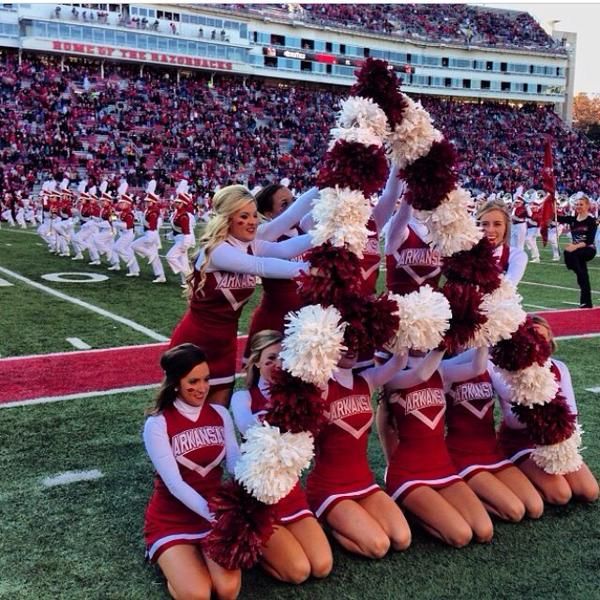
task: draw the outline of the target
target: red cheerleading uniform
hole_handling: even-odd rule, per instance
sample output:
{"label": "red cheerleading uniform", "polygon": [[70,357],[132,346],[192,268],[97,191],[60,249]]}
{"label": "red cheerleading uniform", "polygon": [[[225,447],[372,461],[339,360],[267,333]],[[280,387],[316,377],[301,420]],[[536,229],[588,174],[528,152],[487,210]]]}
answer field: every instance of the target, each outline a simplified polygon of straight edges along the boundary
{"label": "red cheerleading uniform", "polygon": [[[210,405],[205,403],[195,423],[183,415],[173,405],[161,413],[165,420],[170,444],[182,478],[185,482],[206,500],[210,499],[219,488],[222,476],[221,464],[226,455],[225,431],[223,417]],[[178,544],[199,544],[201,539],[207,535],[211,528],[210,522],[186,506],[170,492],[161,478],[157,474],[154,484],[154,489],[145,513],[144,533],[148,556],[153,562],[167,549]]]}
{"label": "red cheerleading uniform", "polygon": [[[256,285],[256,276],[251,274],[214,271],[206,274],[206,279],[202,289],[193,293],[188,309],[172,334],[170,348],[185,342],[194,343],[205,351],[211,375],[211,387],[223,387],[233,382],[235,377],[238,323],[242,309],[253,293]],[[200,272],[195,269],[192,289],[196,291],[200,276]]]}
{"label": "red cheerleading uniform", "polygon": [[[246,346],[244,354],[246,359],[249,355],[250,341],[255,333],[266,329],[284,332],[285,316],[289,311],[296,311],[303,307],[304,303],[298,292],[298,285],[296,281],[288,279],[262,278],[262,284],[263,292],[260,303],[254,311],[250,322]],[[283,235],[276,241],[283,241],[296,236]],[[289,260],[298,262],[304,260],[302,255]],[[305,233],[300,229],[296,228],[297,234]]]}
{"label": "red cheerleading uniform", "polygon": [[369,434],[373,420],[370,389],[364,378],[355,375],[352,389],[346,388],[333,379],[328,384],[325,414],[328,421],[315,440],[315,449],[314,468],[307,477],[306,490],[309,504],[317,517],[322,518],[339,502],[346,499],[357,500],[364,498],[380,490],[368,463],[367,450]]}
{"label": "red cheerleading uniform", "polygon": [[375,220],[371,216],[366,225],[369,233],[366,245],[363,251],[363,257],[360,261],[360,267],[362,283],[362,287],[361,291],[363,295],[370,295],[376,293],[376,286],[379,273],[379,268],[381,261],[381,254],[379,240],[379,234]]}
{"label": "red cheerleading uniform", "polygon": [[398,436],[399,443],[390,460],[386,474],[386,490],[394,500],[400,500],[417,487],[424,486],[435,488],[443,488],[461,480],[451,459],[444,437],[446,402],[441,374],[437,370],[429,380],[409,388],[393,390],[388,400]]}
{"label": "red cheerleading uniform", "polygon": [[[292,523],[308,517],[315,516],[309,507],[305,492],[299,481],[298,481],[292,490],[283,498],[276,503],[273,507],[277,519],[279,523],[286,524]],[[251,409],[254,414],[260,411],[268,410],[269,406],[269,401],[257,386],[253,386],[249,391],[251,398]],[[268,421],[267,415],[264,414],[257,418],[261,421],[265,419]]]}
{"label": "red cheerleading uniform", "polygon": [[388,290],[396,294],[405,295],[417,290],[423,285],[429,285],[437,290],[441,272],[442,259],[439,250],[432,249],[429,244],[420,238],[412,227],[407,225],[408,233],[406,240],[391,254],[386,254],[386,283]]}
{"label": "red cheerleading uniform", "polygon": [[446,421],[447,425],[446,443],[452,459],[460,475],[466,479],[482,471],[496,472],[512,465],[505,457],[497,442],[494,420],[494,391],[489,373],[486,371],[479,376],[463,381],[453,383],[449,391],[446,395],[447,407]]}

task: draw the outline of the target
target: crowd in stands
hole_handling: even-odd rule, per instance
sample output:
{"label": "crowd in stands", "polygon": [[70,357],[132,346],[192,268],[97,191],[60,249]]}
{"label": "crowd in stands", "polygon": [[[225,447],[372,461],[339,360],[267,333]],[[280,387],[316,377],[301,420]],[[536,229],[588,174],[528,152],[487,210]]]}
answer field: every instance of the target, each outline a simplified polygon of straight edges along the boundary
{"label": "crowd in stands", "polygon": [[[116,186],[124,175],[132,188],[143,188],[148,179],[157,178],[160,193],[170,193],[180,178],[188,178],[195,193],[210,194],[216,186],[239,181],[251,188],[287,177],[298,191],[313,184],[340,99],[349,92],[343,88],[318,89],[288,84],[275,85],[255,78],[216,76],[201,72],[177,80],[175,71],[145,66],[141,75],[139,65],[105,62],[105,79],[99,77],[99,62],[77,59],[67,60],[62,71],[59,58],[25,53],[19,66],[16,55],[6,50],[0,57],[0,119],[11,126],[0,129],[0,191],[30,191],[47,178],[69,176],[74,182],[85,177],[91,186],[106,178]],[[559,189],[570,194],[580,190],[596,195],[600,192],[600,155],[585,137],[566,128],[550,108],[530,106],[520,107],[488,103],[468,103],[428,97],[422,100],[440,129],[455,143],[459,157],[459,171],[465,185],[474,192],[514,191],[517,186],[540,187],[544,134],[553,135],[556,173]]]}
{"label": "crowd in stands", "polygon": [[523,48],[547,51],[561,51],[561,46],[551,38],[531,15],[525,12],[497,10],[465,4],[331,4],[276,5],[242,4],[235,5],[238,10],[273,13],[277,9],[280,17],[315,22],[321,25],[331,25],[386,34],[401,38],[435,42]]}

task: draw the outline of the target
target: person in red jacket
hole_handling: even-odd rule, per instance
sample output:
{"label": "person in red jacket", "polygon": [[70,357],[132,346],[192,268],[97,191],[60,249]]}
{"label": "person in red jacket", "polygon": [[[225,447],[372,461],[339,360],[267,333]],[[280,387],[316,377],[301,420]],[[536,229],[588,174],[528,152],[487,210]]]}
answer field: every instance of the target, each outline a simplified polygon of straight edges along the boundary
{"label": "person in red jacket", "polygon": [[149,192],[145,196],[146,209],[144,213],[144,234],[132,243],[132,248],[135,253],[143,257],[146,257],[153,270],[155,278],[152,283],[166,283],[166,279],[164,269],[159,256],[160,241],[159,232],[159,228],[160,212],[157,205],[160,199],[156,194]]}

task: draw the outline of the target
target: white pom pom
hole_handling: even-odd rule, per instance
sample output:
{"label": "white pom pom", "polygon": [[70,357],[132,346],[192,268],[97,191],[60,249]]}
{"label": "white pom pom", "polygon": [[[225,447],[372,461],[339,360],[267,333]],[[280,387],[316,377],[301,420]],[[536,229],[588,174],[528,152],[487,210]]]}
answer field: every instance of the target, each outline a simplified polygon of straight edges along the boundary
{"label": "white pom pom", "polygon": [[583,465],[583,461],[579,451],[581,444],[581,435],[583,432],[578,424],[575,431],[570,438],[559,443],[546,446],[537,446],[533,451],[531,457],[538,466],[547,473],[564,475],[578,470]]}
{"label": "white pom pom", "polygon": [[288,313],[286,317],[285,336],[280,354],[283,368],[304,381],[320,386],[324,386],[330,378],[341,356],[342,350],[346,349],[343,343],[344,330],[347,323],[340,323],[342,314],[334,307],[323,308],[319,305],[310,305],[304,307],[297,312]]}
{"label": "white pom pom", "polygon": [[278,428],[264,423],[251,426],[246,433],[246,440],[241,446],[241,455],[235,467],[235,477],[247,490],[252,496],[267,504],[274,504],[287,495],[295,485],[302,471],[309,466],[314,450],[313,436],[309,432],[291,433],[287,432],[282,434]]}
{"label": "white pom pom", "polygon": [[428,154],[433,143],[441,141],[444,137],[438,130],[434,128],[429,114],[419,102],[415,102],[403,93],[402,95],[408,106],[403,113],[402,121],[395,128],[388,138],[390,159],[402,169],[416,160]]}
{"label": "white pom pom", "polygon": [[502,369],[498,369],[508,385],[511,391],[511,396],[510,401],[524,406],[532,406],[538,404],[545,404],[553,399],[557,394],[559,387],[557,382],[550,369],[550,361],[548,360],[542,367],[536,363],[522,370],[516,371],[509,371]]}
{"label": "white pom pom", "polygon": [[390,298],[398,303],[399,329],[394,342],[396,352],[405,347],[423,351],[427,351],[438,346],[449,326],[449,321],[452,315],[448,300],[442,293],[434,291],[429,285],[420,287],[418,291],[402,296],[394,294],[389,294]]}
{"label": "white pom pom", "polygon": [[313,204],[312,215],[315,222],[314,228],[309,232],[314,246],[318,246],[328,241],[337,247],[346,247],[361,259],[370,233],[366,226],[371,213],[371,208],[369,202],[360,191],[337,187],[321,189],[319,198],[315,200]]}
{"label": "white pom pom", "polygon": [[432,246],[438,249],[443,257],[450,256],[458,252],[470,250],[483,237],[483,233],[469,214],[469,208],[472,204],[472,198],[469,192],[461,188],[457,188],[448,194],[446,198],[439,207],[432,211],[415,211],[415,216],[426,224],[429,230],[432,242]]}
{"label": "white pom pom", "polygon": [[526,313],[521,306],[522,297],[517,293],[515,287],[506,277],[502,276],[500,286],[490,294],[484,295],[480,308],[482,313],[487,317],[487,321],[477,329],[472,343],[473,347],[496,345],[500,340],[509,339],[526,317]]}
{"label": "white pom pom", "polygon": [[338,140],[343,140],[347,142],[354,142],[362,144],[366,146],[373,145],[380,147],[383,145],[383,139],[377,135],[370,129],[364,128],[353,127],[349,128],[333,128],[330,133],[332,138],[327,149],[330,151]]}
{"label": "white pom pom", "polygon": [[354,96],[341,102],[341,108],[337,120],[338,127],[342,129],[357,128],[370,130],[373,134],[381,139],[389,135],[389,126],[387,118],[382,109],[374,102],[370,99]]}

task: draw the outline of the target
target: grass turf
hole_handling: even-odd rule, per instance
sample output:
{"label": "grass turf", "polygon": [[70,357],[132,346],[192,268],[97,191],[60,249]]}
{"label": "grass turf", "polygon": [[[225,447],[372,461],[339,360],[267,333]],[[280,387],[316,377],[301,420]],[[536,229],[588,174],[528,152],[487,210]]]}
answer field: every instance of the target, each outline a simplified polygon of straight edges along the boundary
{"label": "grass turf", "polygon": [[[152,486],[152,468],[144,452],[140,436],[144,410],[153,392],[140,393],[0,410],[0,474],[0,524],[0,598],[71,599],[157,599],[168,598],[160,572],[143,562],[142,524],[144,509]],[[415,528],[413,546],[405,553],[392,553],[380,561],[364,560],[348,554],[333,543],[335,564],[332,575],[324,581],[310,581],[298,587],[277,583],[257,569],[244,574],[242,598],[357,599],[417,598],[422,599],[548,598],[599,599],[597,566],[600,560],[600,515],[597,505],[587,506],[574,503],[562,508],[548,508],[541,521],[513,524],[496,523],[495,537],[491,545],[472,545],[460,550],[449,549]],[[584,389],[599,385],[596,339],[562,341],[557,356],[570,364],[587,445],[584,457],[596,474],[600,473],[600,411],[596,395]],[[69,470],[95,469],[103,471],[102,479],[48,488],[41,485],[42,478]],[[384,473],[382,456],[373,433],[369,451],[371,463],[380,481]]]}

